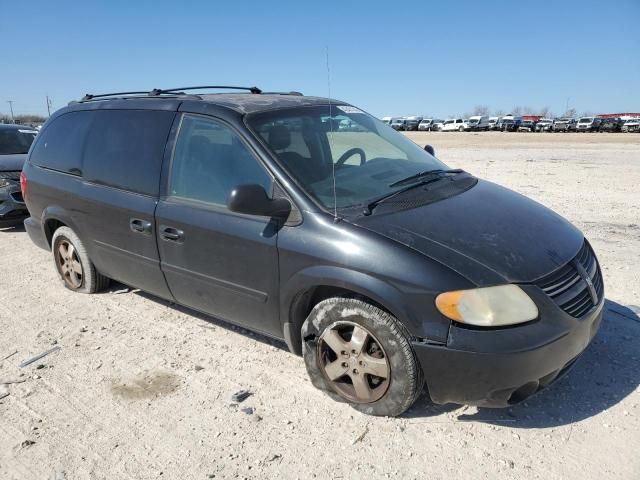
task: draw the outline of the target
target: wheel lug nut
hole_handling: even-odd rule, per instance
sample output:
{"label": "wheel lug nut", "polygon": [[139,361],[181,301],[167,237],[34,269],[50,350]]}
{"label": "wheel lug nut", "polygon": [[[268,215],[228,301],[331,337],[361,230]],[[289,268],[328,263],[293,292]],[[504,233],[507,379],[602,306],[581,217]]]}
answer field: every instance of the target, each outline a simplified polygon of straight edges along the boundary
{"label": "wheel lug nut", "polygon": [[358,370],[357,369],[353,369],[353,373],[356,374],[358,374]]}
{"label": "wheel lug nut", "polygon": [[356,350],[354,348],[353,350],[352,348],[351,353],[355,355],[356,354]]}
{"label": "wheel lug nut", "polygon": [[342,364],[342,368],[343,366],[344,368],[348,367],[348,363],[347,362],[343,362]]}

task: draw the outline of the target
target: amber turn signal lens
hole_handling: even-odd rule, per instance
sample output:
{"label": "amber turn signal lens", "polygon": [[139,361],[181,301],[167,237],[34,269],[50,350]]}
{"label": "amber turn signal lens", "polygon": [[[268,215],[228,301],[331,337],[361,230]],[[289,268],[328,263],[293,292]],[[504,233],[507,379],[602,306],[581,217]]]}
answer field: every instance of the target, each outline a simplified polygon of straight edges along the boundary
{"label": "amber turn signal lens", "polygon": [[457,306],[460,301],[462,295],[462,291],[454,291],[450,292],[446,292],[437,296],[436,299],[436,306],[441,313],[447,317],[454,320],[458,321],[462,321],[462,317],[459,312]]}

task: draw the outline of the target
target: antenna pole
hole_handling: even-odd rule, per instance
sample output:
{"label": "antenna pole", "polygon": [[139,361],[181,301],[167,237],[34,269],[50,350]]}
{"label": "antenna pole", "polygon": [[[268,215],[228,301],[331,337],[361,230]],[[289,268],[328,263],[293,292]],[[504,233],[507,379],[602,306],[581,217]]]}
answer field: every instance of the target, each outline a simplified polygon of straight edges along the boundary
{"label": "antenna pole", "polygon": [[15,123],[15,121],[13,109],[13,102],[14,101],[10,100],[6,102],[9,103],[10,107],[10,108],[12,123]]}
{"label": "antenna pole", "polygon": [[[327,75],[328,91],[329,113],[329,121],[330,131],[329,135],[330,151],[333,144],[333,122],[332,115],[331,92],[331,84],[329,56],[329,49],[326,45],[326,61]],[[333,155],[331,152],[332,174],[333,187],[334,207],[334,223],[338,221],[337,208],[337,194],[336,187],[335,164],[333,160]]]}
{"label": "antenna pole", "polygon": [[51,114],[50,109],[51,111],[51,101],[47,94],[46,99],[46,101],[48,113],[49,118]]}

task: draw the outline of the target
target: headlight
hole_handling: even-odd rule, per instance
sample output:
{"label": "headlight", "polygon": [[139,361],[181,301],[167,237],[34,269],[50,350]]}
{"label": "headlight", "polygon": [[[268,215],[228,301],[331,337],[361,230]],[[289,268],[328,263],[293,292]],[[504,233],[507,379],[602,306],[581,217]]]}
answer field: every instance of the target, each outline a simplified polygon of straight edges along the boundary
{"label": "headlight", "polygon": [[466,324],[487,327],[510,325],[527,322],[535,319],[538,315],[538,310],[535,304],[527,294],[519,287],[515,285],[504,285],[491,287],[446,292],[437,296],[435,301],[437,309],[445,316],[455,321]]}
{"label": "headlight", "polygon": [[3,188],[8,186],[12,184],[7,180],[2,178],[0,178],[0,179],[0,188]]}

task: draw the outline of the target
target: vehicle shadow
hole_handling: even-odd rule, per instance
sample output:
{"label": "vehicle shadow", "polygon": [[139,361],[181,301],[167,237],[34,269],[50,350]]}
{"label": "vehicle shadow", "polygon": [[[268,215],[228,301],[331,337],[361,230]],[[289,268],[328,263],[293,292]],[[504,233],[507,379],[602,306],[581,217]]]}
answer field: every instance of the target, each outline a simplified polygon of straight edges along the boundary
{"label": "vehicle shadow", "polygon": [[627,307],[606,299],[603,322],[597,335],[573,368],[561,379],[522,403],[503,409],[473,408],[474,413],[464,413],[469,409],[459,405],[436,405],[430,402],[427,395],[423,395],[415,406],[407,412],[406,417],[432,417],[460,409],[457,421],[480,422],[517,428],[548,428],[571,424],[598,414],[615,405],[637,389],[640,384],[640,307]]}
{"label": "vehicle shadow", "polygon": [[148,293],[127,286],[118,282],[112,281],[108,288],[100,294],[111,294],[113,295],[134,293],[146,299],[171,308],[174,310],[204,321],[206,324],[201,326],[206,329],[212,329],[218,327],[249,337],[264,344],[278,348],[285,351],[289,351],[285,342],[233,324],[216,318],[209,315],[160,298]]}

